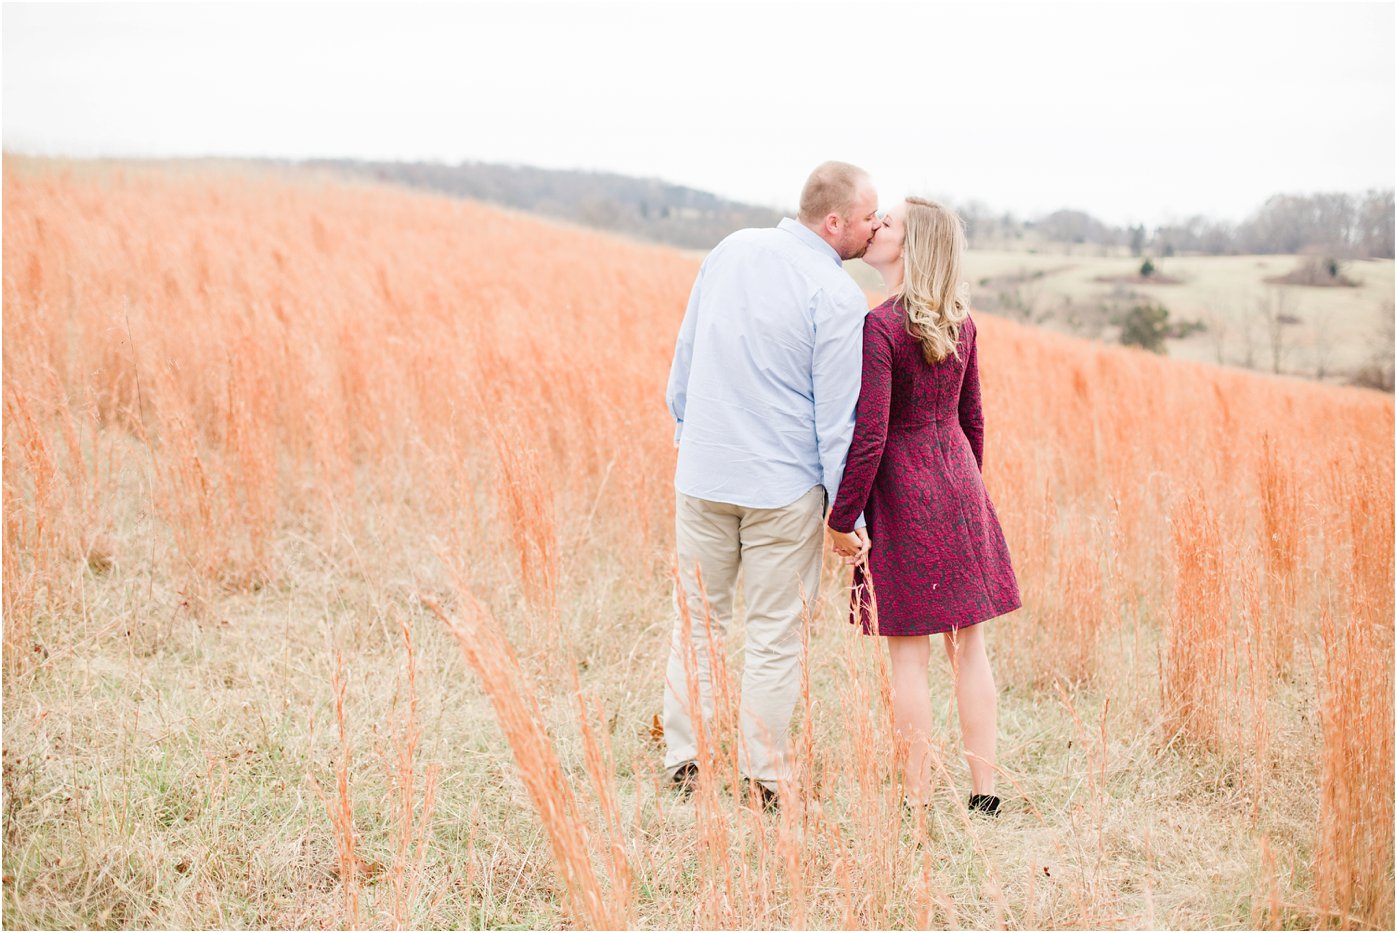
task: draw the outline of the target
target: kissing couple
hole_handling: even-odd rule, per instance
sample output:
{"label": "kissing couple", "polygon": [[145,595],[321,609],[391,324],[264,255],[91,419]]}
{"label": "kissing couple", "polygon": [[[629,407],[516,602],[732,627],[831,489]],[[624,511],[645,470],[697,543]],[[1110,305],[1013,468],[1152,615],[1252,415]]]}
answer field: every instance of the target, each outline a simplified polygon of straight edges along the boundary
{"label": "kissing couple", "polygon": [[[997,696],[980,623],[1017,609],[1021,602],[1005,539],[981,478],[984,432],[974,324],[960,277],[966,238],[958,215],[938,203],[910,196],[882,212],[869,174],[842,161],[816,167],[802,189],[798,216],[772,228],[739,230],[726,238],[705,258],[693,287],[677,340],[666,393],[676,426],[676,544],[680,591],[688,613],[676,612],[664,690],[665,769],[676,790],[686,794],[710,762],[699,760],[694,717],[713,717],[709,627],[721,651],[741,577],[746,607],[746,639],[740,701],[739,765],[749,799],[772,811],[792,776],[789,731],[801,684],[802,608],[819,597],[824,536],[853,571],[850,620],[888,645],[897,746],[906,748],[903,801],[909,808],[930,802],[933,715],[929,686],[930,636],[940,634],[954,673],[957,704],[971,782],[970,811],[997,816],[1001,800],[995,794]],[[842,266],[859,257],[881,275],[887,299],[869,312],[866,297]],[[699,710],[691,707],[689,669],[697,676]]]}

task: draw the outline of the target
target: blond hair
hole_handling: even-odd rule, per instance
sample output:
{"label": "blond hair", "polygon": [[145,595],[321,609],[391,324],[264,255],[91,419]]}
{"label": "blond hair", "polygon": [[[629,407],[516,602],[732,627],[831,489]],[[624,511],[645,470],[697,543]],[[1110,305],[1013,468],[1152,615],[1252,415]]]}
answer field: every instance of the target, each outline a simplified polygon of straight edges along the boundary
{"label": "blond hair", "polygon": [[827,216],[833,213],[845,218],[853,203],[859,188],[870,176],[863,169],[848,163],[836,161],[827,161],[816,167],[811,173],[806,182],[801,194],[798,218],[802,223],[813,226],[822,223]]}
{"label": "blond hair", "polygon": [[920,341],[924,359],[932,365],[954,355],[959,358],[958,347],[961,328],[969,313],[966,291],[961,279],[961,266],[965,245],[963,223],[957,214],[939,203],[915,197],[907,197],[903,254],[903,283],[897,294],[905,311],[907,332]]}

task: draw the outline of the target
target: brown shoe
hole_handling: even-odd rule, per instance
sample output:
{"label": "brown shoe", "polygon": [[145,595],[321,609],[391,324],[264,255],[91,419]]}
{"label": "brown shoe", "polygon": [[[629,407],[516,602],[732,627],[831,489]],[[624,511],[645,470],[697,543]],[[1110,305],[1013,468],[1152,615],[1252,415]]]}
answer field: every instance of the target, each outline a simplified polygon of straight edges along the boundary
{"label": "brown shoe", "polygon": [[672,788],[683,798],[687,798],[692,795],[698,778],[698,768],[696,762],[690,761],[679,766],[671,777]]}
{"label": "brown shoe", "polygon": [[753,781],[744,777],[742,785],[742,793],[744,801],[757,803],[765,813],[776,812],[779,808],[779,796],[777,792],[770,789],[758,781]]}
{"label": "brown shoe", "polygon": [[919,811],[929,819],[934,812],[935,804],[928,802],[915,803],[904,795],[902,799],[902,808],[904,815],[910,818],[914,818]]}

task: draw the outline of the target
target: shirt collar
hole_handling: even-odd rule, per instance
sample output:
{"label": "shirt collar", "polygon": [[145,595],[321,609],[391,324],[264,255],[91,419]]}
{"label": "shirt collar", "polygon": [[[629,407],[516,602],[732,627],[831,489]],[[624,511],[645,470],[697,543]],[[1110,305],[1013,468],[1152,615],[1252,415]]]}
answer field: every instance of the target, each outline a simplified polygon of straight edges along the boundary
{"label": "shirt collar", "polygon": [[825,254],[841,267],[843,261],[836,250],[827,242],[803,224],[792,218],[783,218],[778,225],[778,228],[791,234],[807,246]]}

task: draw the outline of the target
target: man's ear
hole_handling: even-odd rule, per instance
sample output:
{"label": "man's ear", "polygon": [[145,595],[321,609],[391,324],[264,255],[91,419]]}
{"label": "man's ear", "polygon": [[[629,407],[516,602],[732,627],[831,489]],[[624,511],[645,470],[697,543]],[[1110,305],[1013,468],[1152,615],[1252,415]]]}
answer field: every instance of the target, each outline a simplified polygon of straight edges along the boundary
{"label": "man's ear", "polygon": [[824,220],[824,227],[827,232],[832,233],[837,233],[843,221],[842,217],[836,212],[832,212],[827,214]]}

